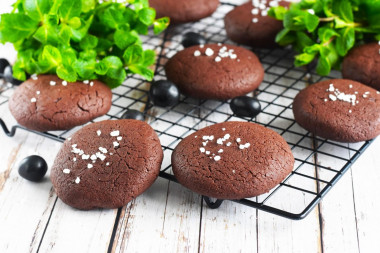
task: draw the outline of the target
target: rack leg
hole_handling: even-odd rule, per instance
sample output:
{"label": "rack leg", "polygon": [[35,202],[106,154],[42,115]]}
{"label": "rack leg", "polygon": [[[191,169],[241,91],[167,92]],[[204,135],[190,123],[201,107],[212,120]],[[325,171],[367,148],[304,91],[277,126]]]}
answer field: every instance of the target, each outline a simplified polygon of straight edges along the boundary
{"label": "rack leg", "polygon": [[203,198],[205,201],[208,207],[212,209],[216,209],[220,207],[224,200],[218,199],[214,202],[211,201],[209,197],[203,196]]}

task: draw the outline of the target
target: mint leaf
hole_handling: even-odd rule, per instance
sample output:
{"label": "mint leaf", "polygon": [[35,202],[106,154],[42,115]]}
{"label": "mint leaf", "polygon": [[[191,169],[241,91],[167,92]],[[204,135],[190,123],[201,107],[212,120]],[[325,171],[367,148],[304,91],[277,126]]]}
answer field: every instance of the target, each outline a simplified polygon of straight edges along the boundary
{"label": "mint leaf", "polygon": [[25,0],[23,4],[24,9],[27,15],[31,18],[38,21],[42,21],[44,16],[44,14],[46,14],[49,12],[50,8],[50,0]]}
{"label": "mint leaf", "polygon": [[350,27],[349,27],[339,31],[340,36],[336,39],[336,48],[339,55],[343,57],[344,56],[347,54],[350,49],[354,47],[355,43],[355,32],[354,28]]}
{"label": "mint leaf", "polygon": [[155,19],[156,15],[156,11],[152,8],[144,8],[138,12],[139,20],[144,24],[148,26],[152,24]]}
{"label": "mint leaf", "polygon": [[98,38],[95,36],[91,35],[87,35],[80,41],[80,45],[81,49],[86,50],[90,49],[94,49],[97,46],[98,42]]}
{"label": "mint leaf", "polygon": [[143,54],[143,50],[141,46],[137,45],[132,45],[126,49],[123,55],[124,61],[127,66],[138,63],[142,60]]}
{"label": "mint leaf", "polygon": [[333,13],[338,15],[343,20],[347,22],[351,22],[354,21],[353,12],[352,7],[350,1],[344,0],[335,0],[333,1],[332,2],[332,11]]}
{"label": "mint leaf", "polygon": [[149,66],[153,65],[155,63],[156,57],[155,51],[151,50],[145,50],[143,53],[143,61],[141,62],[142,66],[148,67]]}
{"label": "mint leaf", "polygon": [[2,14],[0,20],[1,20],[0,27],[0,42],[3,43],[8,42],[15,43],[24,39],[32,35],[36,30],[38,25],[38,21],[33,20],[28,16],[24,14],[20,13],[16,13],[12,14]]}
{"label": "mint leaf", "polygon": [[117,29],[114,35],[114,40],[116,45],[122,50],[126,49],[129,46],[133,44],[138,40],[139,40],[139,36],[138,36],[137,32],[133,31],[130,32],[123,29]]}
{"label": "mint leaf", "polygon": [[137,74],[138,74],[145,78],[146,80],[151,81],[153,80],[154,72],[152,70],[140,65],[131,65],[130,67],[129,65],[129,70],[134,73]]}
{"label": "mint leaf", "polygon": [[48,45],[43,48],[42,56],[42,60],[46,62],[47,62],[53,66],[57,66],[61,64],[62,60],[62,59],[61,55],[59,51],[56,47],[49,45]]}
{"label": "mint leaf", "polygon": [[77,80],[77,74],[75,70],[72,67],[68,66],[64,66],[62,65],[58,67],[56,72],[57,72],[58,77],[69,82],[76,82]]}
{"label": "mint leaf", "polygon": [[156,19],[153,24],[154,26],[154,34],[158,34],[160,33],[168,27],[170,22],[170,18],[168,17],[161,17],[163,18]]}
{"label": "mint leaf", "polygon": [[64,21],[68,21],[72,18],[80,15],[82,7],[81,1],[75,0],[76,1],[70,0],[61,0],[62,2],[59,8],[59,13],[62,19],[66,20]]}

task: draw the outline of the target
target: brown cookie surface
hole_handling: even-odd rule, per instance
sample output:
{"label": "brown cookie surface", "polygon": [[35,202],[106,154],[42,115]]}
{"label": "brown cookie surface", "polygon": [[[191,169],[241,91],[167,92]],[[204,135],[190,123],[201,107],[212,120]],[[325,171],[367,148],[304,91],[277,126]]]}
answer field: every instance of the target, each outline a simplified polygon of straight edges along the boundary
{"label": "brown cookie surface", "polygon": [[219,44],[208,44],[204,45],[189,47],[179,52],[170,59],[165,66],[167,78],[176,84],[183,93],[196,98],[215,99],[228,99],[247,94],[257,88],[264,78],[264,70],[257,56],[252,52],[246,49],[236,46]]}
{"label": "brown cookie surface", "polygon": [[195,192],[210,197],[221,199],[238,199],[256,196],[267,192],[278,184],[292,171],[294,164],[294,158],[288,145],[280,135],[273,131],[257,124],[244,122],[226,122],[204,128],[196,132],[182,140],[175,149],[172,155],[172,165],[175,176],[181,184]]}
{"label": "brown cookie surface", "polygon": [[115,208],[122,207],[142,193],[154,182],[159,173],[163,157],[163,152],[157,135],[153,129],[145,122],[134,120],[118,120],[116,121],[103,121],[87,125],[77,132],[69,139],[65,141],[55,160],[51,173],[51,180],[58,196],[65,203],[73,207],[86,210],[96,208]]}
{"label": "brown cookie surface", "polygon": [[17,88],[9,101],[9,107],[12,114],[19,124],[31,129],[39,131],[64,130],[86,123],[91,120],[107,113],[111,107],[112,99],[112,94],[110,89],[104,84],[96,80],[90,81],[86,84],[82,82],[68,83],[60,79],[54,75],[43,75],[33,78],[26,81]]}
{"label": "brown cookie surface", "polygon": [[171,20],[171,24],[192,22],[197,21],[201,19],[209,16],[214,13],[217,8],[219,4],[219,0],[188,0],[184,1],[180,0],[149,0],[150,6],[156,10],[157,16],[158,18],[168,16]]}
{"label": "brown cookie surface", "polygon": [[380,134],[380,93],[369,87],[357,82],[345,79],[334,79],[320,82],[310,86],[299,93],[294,100],[293,107],[294,116],[297,123],[307,130],[319,136],[324,138],[342,142],[358,142],[372,139]]}
{"label": "brown cookie surface", "polygon": [[228,38],[237,43],[253,47],[266,48],[272,48],[278,46],[275,42],[275,37],[283,28],[283,23],[267,15],[270,5],[278,5],[288,7],[291,3],[284,1],[259,1],[250,1],[242,5],[237,7],[228,13],[224,18],[225,26]]}
{"label": "brown cookie surface", "polygon": [[349,53],[344,59],[342,66],[342,73],[344,78],[353,80],[357,81],[374,88],[380,91],[380,45],[377,43],[370,43],[353,48]]}

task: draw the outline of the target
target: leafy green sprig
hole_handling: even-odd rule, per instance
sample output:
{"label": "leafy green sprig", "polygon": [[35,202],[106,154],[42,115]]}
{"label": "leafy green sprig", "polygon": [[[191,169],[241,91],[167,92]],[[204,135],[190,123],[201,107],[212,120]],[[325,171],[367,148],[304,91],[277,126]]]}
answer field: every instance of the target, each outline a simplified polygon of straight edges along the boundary
{"label": "leafy green sprig", "polygon": [[284,28],[276,37],[276,42],[283,46],[292,45],[300,54],[295,57],[295,65],[300,66],[310,64],[314,59],[318,58],[317,71],[320,75],[328,75],[332,68],[339,68],[344,56],[357,44],[364,42],[362,41],[380,40],[380,0],[302,0],[297,3],[292,3],[289,10],[281,6],[270,9],[269,15],[279,20],[283,20]]}
{"label": "leafy green sprig", "polygon": [[138,74],[148,80],[153,80],[153,72],[149,67],[155,63],[155,52],[151,50],[143,50],[140,34],[147,34],[150,26],[152,26],[155,34],[162,32],[169,25],[169,17],[157,19],[155,10],[149,7],[148,0],[128,0],[120,4],[114,0],[110,1],[88,0],[17,0],[12,13],[2,14],[0,18],[0,43],[11,42],[19,53],[13,69],[13,74],[16,79],[25,80],[28,74],[57,74],[60,78],[70,82],[85,80],[98,79],[106,83],[112,88],[119,86],[125,79],[128,73]]}

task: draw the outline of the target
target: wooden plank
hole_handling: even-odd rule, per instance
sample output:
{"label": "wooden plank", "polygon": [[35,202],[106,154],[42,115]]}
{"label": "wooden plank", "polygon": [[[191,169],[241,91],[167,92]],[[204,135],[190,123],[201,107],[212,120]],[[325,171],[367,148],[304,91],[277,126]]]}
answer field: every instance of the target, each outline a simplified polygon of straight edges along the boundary
{"label": "wooden plank", "polygon": [[[359,252],[359,247],[357,238],[355,210],[352,183],[352,179],[351,170],[349,170],[333,188],[320,204],[320,212],[324,253],[345,252]],[[319,165],[338,170],[343,167],[345,161],[326,155],[319,155]],[[348,159],[350,158],[349,151],[326,143],[320,149],[321,151]],[[329,181],[337,174],[330,171],[319,168],[318,172],[319,178],[326,181]],[[320,183],[320,188],[324,187],[325,183]],[[348,144],[338,144],[348,147]]]}
{"label": "wooden plank", "polygon": [[[48,172],[43,181],[39,183],[30,182],[20,177],[17,170],[18,163],[25,157],[29,155],[36,154],[42,155],[46,160],[50,168],[53,161],[57,147],[53,141],[24,132],[18,132],[16,136],[12,138],[7,137],[2,133],[0,137],[0,142],[3,146],[12,148],[2,150],[1,155],[2,161],[9,161],[1,164],[1,180],[5,180],[0,186],[0,239],[0,252],[21,252],[34,251],[38,245],[41,238],[51,210],[53,206],[55,198],[51,185]],[[6,150],[10,150],[9,158],[2,157],[8,153]],[[7,167],[3,171],[3,166]]]}
{"label": "wooden plank", "polygon": [[373,144],[358,160],[352,167],[352,171],[356,217],[357,233],[360,252],[380,252],[380,242],[378,233],[380,225],[380,200],[379,202],[380,190],[379,186],[380,178],[380,158],[379,154],[380,146],[380,139],[378,138]]}
{"label": "wooden plank", "polygon": [[200,197],[179,185],[161,178],[158,178],[154,184],[149,189],[130,204],[123,213],[121,218],[119,224],[115,239],[115,244],[113,248],[113,252],[156,252],[164,250],[168,252],[197,252],[198,248],[197,246],[199,233],[200,205]]}
{"label": "wooden plank", "polygon": [[[39,252],[105,252],[107,251],[115,220],[117,210],[112,210],[98,209],[90,211],[83,211],[71,208],[65,204],[60,200],[58,200],[51,217],[46,231],[41,244],[39,247]],[[35,251],[37,248],[33,248]]]}

